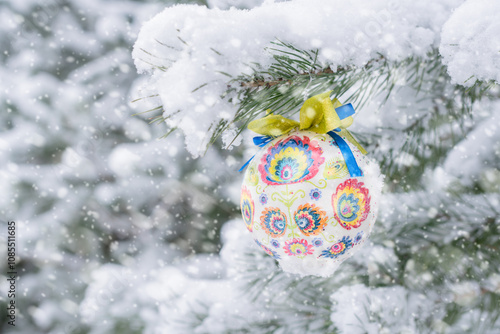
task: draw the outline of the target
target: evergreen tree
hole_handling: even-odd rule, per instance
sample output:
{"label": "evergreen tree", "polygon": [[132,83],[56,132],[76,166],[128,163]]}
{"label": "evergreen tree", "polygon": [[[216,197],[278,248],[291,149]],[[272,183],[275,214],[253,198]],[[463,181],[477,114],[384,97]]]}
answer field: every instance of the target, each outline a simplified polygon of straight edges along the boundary
{"label": "evergreen tree", "polygon": [[[131,116],[137,112],[133,90],[140,80],[134,69],[130,53],[141,24],[172,1],[158,2],[116,1],[9,1],[0,3],[0,13],[5,23],[1,28],[0,100],[2,105],[0,139],[2,192],[0,196],[1,226],[0,254],[6,259],[7,221],[12,220],[17,222],[16,268],[19,276],[16,287],[16,327],[9,326],[6,311],[0,314],[0,333],[87,333],[95,326],[82,320],[83,316],[99,308],[106,295],[87,310],[79,310],[95,271],[108,263],[119,267],[138,262],[167,264],[177,258],[197,253],[213,253],[219,249],[219,229],[228,213],[237,212],[237,208],[230,202],[224,184],[233,182],[224,163],[209,180],[202,172],[211,166],[211,160],[223,160],[229,155],[221,149],[209,150],[206,160],[193,160],[182,148],[182,140],[172,136],[169,141],[155,140],[163,135],[161,127],[149,126],[149,117]],[[2,295],[0,306],[4,311],[7,306],[7,262],[2,260],[0,264]],[[107,333],[120,330],[124,315],[116,313],[116,329],[95,325]]]}
{"label": "evergreen tree", "polygon": [[[167,10],[146,24],[139,36],[134,55],[138,69],[151,72],[153,79],[149,84],[162,98],[159,119],[171,127],[184,131],[188,150],[196,156],[221,135],[227,146],[236,143],[250,121],[264,116],[266,109],[292,118],[308,97],[331,90],[331,98],[353,103],[359,112],[353,129],[371,156],[379,162],[386,180],[379,218],[369,245],[342,265],[331,278],[299,277],[281,272],[274,260],[259,253],[244,234],[242,223],[227,223],[225,244],[220,257],[228,270],[221,282],[191,281],[155,328],[161,332],[234,333],[494,333],[500,330],[499,221],[499,156],[498,71],[494,70],[497,48],[477,44],[475,40],[492,41],[496,15],[490,15],[494,6],[485,2],[435,3],[434,12],[406,2],[398,5],[383,1],[329,4],[319,0],[265,4],[248,12],[219,12],[187,7]],[[171,88],[183,101],[163,89],[179,79],[179,73],[186,74],[181,87]],[[188,110],[197,108],[205,113],[196,125]],[[188,25],[176,16],[196,17],[199,26]],[[214,20],[221,22],[209,32],[202,30]],[[150,56],[145,64],[141,55],[145,49]],[[462,37],[459,32],[465,23],[467,35]],[[205,137],[196,136],[198,130],[205,132]],[[195,284],[195,293],[187,292]],[[265,29],[257,22],[267,22]]]}
{"label": "evergreen tree", "polygon": [[[500,135],[498,49],[498,5],[486,0],[399,2],[363,0],[349,2],[318,0],[273,1],[243,0],[175,1],[197,4],[169,7],[148,22],[148,18],[173,2],[55,0],[47,3],[6,1],[0,5],[3,52],[1,56],[2,106],[0,142],[2,191],[0,207],[3,216],[18,223],[17,327],[9,326],[3,312],[1,332],[30,333],[497,333],[500,329],[500,195]],[[331,90],[331,97],[354,105],[358,113],[351,130],[381,167],[386,179],[379,215],[369,242],[330,278],[284,274],[273,259],[256,247],[239,216],[240,166],[257,151],[245,126],[268,110],[293,118],[306,98]],[[137,78],[129,55],[133,41],[137,40],[133,53],[136,68],[147,75]],[[2,275],[7,270],[5,261],[0,264]],[[0,307],[5,310],[7,299],[1,298]]]}

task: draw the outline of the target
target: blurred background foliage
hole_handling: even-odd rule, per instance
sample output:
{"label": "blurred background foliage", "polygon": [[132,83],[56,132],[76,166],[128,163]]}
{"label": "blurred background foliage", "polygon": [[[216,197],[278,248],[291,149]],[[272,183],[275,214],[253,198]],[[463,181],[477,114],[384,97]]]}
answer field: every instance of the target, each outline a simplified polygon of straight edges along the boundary
{"label": "blurred background foliage", "polygon": [[[140,96],[132,94],[139,80],[131,56],[131,50],[142,23],[166,7],[176,3],[207,5],[205,1],[86,1],[66,0],[28,1],[0,1],[1,32],[0,99],[2,110],[0,117],[0,163],[2,228],[1,255],[6,251],[6,221],[17,221],[18,244],[17,249],[19,278],[16,299],[19,311],[15,328],[6,325],[6,312],[1,312],[2,332],[37,333],[62,331],[67,325],[69,330],[88,330],[77,318],[78,308],[94,270],[104,263],[131,264],[143,260],[167,263],[195,253],[214,253],[220,249],[219,231],[223,222],[239,213],[232,194],[227,191],[225,185],[236,181],[234,152],[225,151],[216,145],[207,154],[207,158],[194,160],[184,151],[182,139],[174,134],[168,141],[158,139],[165,130],[160,126],[150,126],[148,116],[131,116],[140,111],[131,101]],[[6,278],[2,275],[1,291],[6,291]],[[4,310],[7,301],[3,293],[0,306]],[[6,263],[2,261],[0,266],[2,274],[6,272]]]}

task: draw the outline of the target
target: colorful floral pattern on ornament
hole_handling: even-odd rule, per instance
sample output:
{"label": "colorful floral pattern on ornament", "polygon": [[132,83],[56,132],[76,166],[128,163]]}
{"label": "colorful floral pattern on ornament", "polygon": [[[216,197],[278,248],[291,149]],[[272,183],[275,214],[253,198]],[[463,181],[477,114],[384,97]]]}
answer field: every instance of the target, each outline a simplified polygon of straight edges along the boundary
{"label": "colorful floral pattern on ornament", "polygon": [[325,164],[325,168],[323,173],[323,177],[328,180],[335,179],[341,179],[349,176],[349,172],[345,163],[346,162],[342,160],[332,159]]}
{"label": "colorful floral pattern on ornament", "polygon": [[254,203],[249,190],[245,187],[243,187],[241,195],[240,205],[242,212],[243,219],[246,226],[249,231],[252,232],[253,228],[254,210]]}
{"label": "colorful floral pattern on ornament", "polygon": [[273,207],[267,207],[262,213],[260,218],[262,227],[267,234],[273,237],[277,237],[282,236],[285,232],[287,225],[287,220],[286,216],[279,208]]}
{"label": "colorful floral pattern on ornament", "polygon": [[269,255],[275,259],[279,260],[280,258],[279,254],[261,243],[257,240],[255,239],[254,241],[256,242],[258,246],[259,246]]}
{"label": "colorful floral pattern on ornament", "polygon": [[252,186],[256,186],[257,185],[259,180],[258,175],[258,173],[255,167],[256,166],[250,166],[248,169],[246,176],[246,180],[248,184]]}
{"label": "colorful floral pattern on ornament", "polygon": [[318,189],[316,188],[311,190],[309,196],[310,194],[311,199],[316,201],[320,199],[322,196],[322,192]]}
{"label": "colorful floral pattern on ornament", "polygon": [[285,242],[285,246],[282,248],[284,249],[286,254],[290,256],[304,257],[313,253],[314,251],[313,246],[309,244],[308,244],[307,240],[294,238]]}
{"label": "colorful floral pattern on ornament", "polygon": [[[258,246],[275,259],[279,260],[283,255],[303,259],[316,253],[315,257],[326,259],[338,259],[355,246],[360,245],[364,240],[364,232],[360,231],[353,237],[345,235],[337,236],[325,232],[328,225],[334,226],[338,223],[345,230],[357,229],[367,217],[370,210],[371,197],[363,182],[350,177],[344,160],[338,157],[333,157],[325,163],[322,149],[316,139],[322,141],[321,137],[312,139],[307,136],[291,136],[279,141],[267,149],[259,161],[249,166],[246,178],[246,184],[255,191],[257,204],[264,207],[254,226],[255,205],[250,191],[245,185],[242,189],[241,205],[244,221],[249,231],[262,229],[268,239],[255,240]],[[323,195],[327,190],[327,180],[344,180],[336,188],[335,193],[331,195],[331,206],[328,210],[312,203],[301,204],[292,209],[294,202],[309,195],[310,200],[317,203],[323,203]],[[306,193],[301,189],[289,190],[289,184],[307,182],[315,186]],[[321,165],[324,167],[318,184],[312,183],[312,179],[319,173]],[[268,186],[284,186],[278,191],[265,192]],[[267,185],[263,188],[258,184],[260,180]],[[332,211],[333,217],[329,218],[326,211]],[[266,207],[270,202],[278,205]],[[278,202],[285,207],[280,208]],[[301,233],[305,238],[299,238]]]}
{"label": "colorful floral pattern on ornament", "polygon": [[291,184],[309,180],[317,174],[320,166],[324,161],[322,154],[322,149],[316,141],[311,141],[309,137],[292,136],[279,141],[274,145],[268,148],[267,152],[262,156],[260,164],[258,168],[262,181],[269,185]]}
{"label": "colorful floral pattern on ornament", "polygon": [[347,252],[353,245],[351,238],[348,236],[343,236],[341,240],[337,242],[327,249],[322,251],[320,257],[335,258]]}
{"label": "colorful floral pattern on ornament", "polygon": [[334,217],[341,226],[348,230],[360,227],[362,222],[367,218],[370,211],[370,198],[368,189],[364,187],[364,183],[360,182],[356,179],[348,179],[337,187],[336,191],[332,196],[332,204],[334,211]]}
{"label": "colorful floral pattern on ornament", "polygon": [[326,212],[323,211],[318,207],[313,204],[306,204],[299,206],[294,215],[294,220],[299,229],[304,235],[308,236],[312,235],[316,235],[322,232],[327,223],[328,217],[326,216]]}

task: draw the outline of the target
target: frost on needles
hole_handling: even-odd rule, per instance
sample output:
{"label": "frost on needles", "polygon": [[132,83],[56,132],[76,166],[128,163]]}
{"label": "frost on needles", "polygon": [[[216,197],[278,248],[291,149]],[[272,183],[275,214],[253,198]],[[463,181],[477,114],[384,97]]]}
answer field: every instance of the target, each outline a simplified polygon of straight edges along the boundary
{"label": "frost on needles", "polygon": [[[151,73],[151,79],[146,83],[145,90],[159,95],[158,116],[157,121],[165,121],[170,129],[179,129],[184,133],[187,150],[194,156],[202,155],[215,138],[221,135],[225,146],[240,144],[240,139],[235,139],[243,126],[272,104],[273,98],[281,97],[280,103],[293,99],[302,101],[324,89],[316,85],[317,73],[329,72],[332,79],[325,86],[338,86],[340,95],[350,88],[352,92],[363,88],[366,99],[373,98],[381,81],[363,85],[365,76],[354,76],[356,69],[362,70],[380,58],[390,65],[415,59],[425,61],[429,54],[436,55],[438,47],[443,52],[454,82],[465,85],[463,78],[477,75],[467,81],[468,87],[478,81],[498,80],[498,57],[494,47],[485,48],[481,69],[466,59],[475,57],[471,39],[463,40],[451,49],[446,43],[457,40],[461,34],[461,9],[453,16],[453,12],[463,1],[359,1],[353,2],[318,0],[276,2],[270,1],[250,10],[222,10],[190,5],[180,5],[165,9],[143,26],[134,48],[133,55],[138,71]],[[281,69],[281,80],[291,72],[305,74],[310,81],[294,88],[295,80],[285,81],[272,96],[257,95],[246,83],[255,80],[271,81],[276,73],[268,73],[275,66]],[[482,33],[483,39],[496,36],[499,31],[498,25],[490,20],[496,5],[482,1],[482,10],[475,10],[475,22],[489,22],[490,30]],[[383,90],[404,86],[411,70],[405,68],[383,86]],[[302,50],[314,53],[314,58],[304,64],[294,63],[287,65],[287,56],[300,58]],[[272,106],[275,112],[291,112],[296,104],[277,103]],[[242,105],[247,105],[249,90],[256,109],[241,117]],[[354,70],[345,75],[351,79],[350,85],[338,81],[335,74],[342,75],[348,69]],[[293,46],[293,50],[275,51],[277,41]],[[370,127],[361,115],[356,123]],[[286,56],[280,64],[277,56]]]}
{"label": "frost on needles", "polygon": [[[416,333],[425,332],[448,333],[471,332],[494,333],[500,330],[500,280],[498,251],[500,247],[500,180],[498,151],[499,111],[498,21],[498,5],[491,1],[341,1],[301,0],[284,2],[267,1],[249,11],[209,9],[195,6],[177,6],[166,9],[144,25],[135,46],[133,55],[138,69],[151,75],[144,89],[159,95],[159,121],[183,132],[187,149],[193,156],[202,155],[209,144],[221,135],[225,146],[239,144],[238,137],[250,120],[263,116],[266,109],[291,117],[307,97],[332,89],[334,97],[354,104],[359,114],[352,128],[367,149],[378,161],[387,177],[379,218],[370,244],[363,249],[363,254],[351,259],[331,278],[298,278],[281,272],[273,260],[255,250],[242,233],[241,222],[229,222],[224,226],[223,243],[218,264],[227,270],[220,281],[196,280],[208,286],[196,296],[187,286],[173,304],[178,313],[165,313],[161,327],[179,331],[281,333]],[[255,152],[248,147],[244,154],[249,157]],[[239,296],[238,302],[230,301],[231,296]]]}

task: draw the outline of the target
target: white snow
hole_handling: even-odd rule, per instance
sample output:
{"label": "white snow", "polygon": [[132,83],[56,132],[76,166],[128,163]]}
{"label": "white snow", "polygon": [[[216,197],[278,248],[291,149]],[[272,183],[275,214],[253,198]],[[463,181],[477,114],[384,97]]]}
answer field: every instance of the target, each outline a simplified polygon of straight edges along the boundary
{"label": "white snow", "polygon": [[466,86],[472,86],[476,80],[485,81],[493,80],[500,83],[500,2],[488,0],[468,0],[457,8],[443,27],[440,50],[444,62],[448,67],[448,71],[454,82]]}
{"label": "white snow", "polygon": [[465,281],[467,282],[462,282],[455,284],[450,287],[453,294],[453,299],[456,304],[463,306],[472,306],[474,301],[479,297],[481,293],[481,289],[480,285],[476,282],[470,281]]}
{"label": "white snow", "polygon": [[331,296],[334,307],[331,318],[335,323],[341,333],[349,333],[356,334],[366,333],[370,334],[387,333],[394,333],[393,330],[398,328],[398,333],[419,333],[418,322],[424,322],[426,316],[432,314],[433,307],[430,298],[421,294],[408,292],[401,286],[384,287],[371,289],[361,284],[342,287]]}
{"label": "white snow", "polygon": [[[444,171],[456,179],[460,179],[463,184],[469,185],[478,179],[479,175],[488,164],[494,169],[494,163],[498,157],[498,153],[500,149],[500,103],[494,103],[486,107],[491,110],[491,114],[475,125],[475,129],[473,130],[455,146],[448,156],[443,166]],[[480,109],[475,112],[480,112]]]}
{"label": "white snow", "polygon": [[[495,242],[493,229],[483,223],[499,213],[499,103],[484,100],[476,104],[463,132],[452,120],[451,139],[440,143],[443,149],[457,147],[440,157],[437,168],[430,168],[419,184],[422,188],[400,192],[390,176],[370,242],[328,279],[303,279],[282,272],[274,260],[256,246],[240,220],[229,220],[238,214],[241,177],[235,170],[258,149],[253,145],[227,152],[213,146],[202,159],[193,159],[185,153],[181,130],[162,140],[164,126],[149,125],[152,114],[130,115],[165,104],[168,111],[184,110],[172,119],[173,125],[183,120],[190,150],[196,154],[206,141],[205,129],[218,119],[231,119],[237,107],[221,96],[231,78],[216,71],[231,74],[250,73],[248,63],[255,60],[267,66],[271,61],[264,49],[276,37],[305,48],[319,48],[323,65],[363,64],[378,51],[393,60],[420,54],[439,46],[453,78],[460,84],[473,74],[478,78],[495,79],[498,34],[487,38],[497,27],[494,1],[338,1],[207,0],[213,10],[192,6],[171,7],[147,25],[137,43],[154,55],[135,49],[136,63],[147,73],[138,80],[129,50],[141,25],[174,0],[115,1],[91,0],[9,0],[0,6],[2,54],[0,58],[0,96],[5,112],[0,114],[0,209],[5,219],[17,221],[17,270],[23,274],[17,284],[19,309],[16,331],[20,333],[106,333],[127,331],[141,333],[209,333],[253,331],[276,325],[274,333],[323,333],[352,327],[354,311],[366,306],[373,319],[365,323],[370,331],[383,333],[414,330],[413,324],[422,319],[427,322],[419,329],[441,333],[474,332],[486,315],[476,306],[492,293],[500,294],[500,277],[486,247],[472,253],[453,246],[458,237],[470,244],[479,236]],[[402,131],[434,105],[397,80],[397,90],[382,108],[376,99],[359,111],[352,130],[374,140],[380,148],[369,154],[377,159],[406,142]],[[447,324],[445,308],[452,303],[465,304],[469,309],[456,324]],[[402,170],[415,170],[413,155],[399,157]],[[458,181],[462,207],[456,208],[456,197],[445,192]],[[222,136],[226,146],[235,134],[234,126]],[[442,284],[427,263],[447,275]],[[166,72],[154,68],[139,59],[170,67]],[[440,222],[435,230],[424,228],[430,218]],[[240,137],[247,146],[253,134],[246,130]],[[471,282],[461,281],[473,269],[479,269]],[[222,224],[222,249],[218,255],[218,232]],[[0,290],[8,291],[5,276],[0,275]],[[423,287],[427,295],[424,303],[415,291]],[[460,46],[443,46],[445,35]],[[406,265],[400,251],[413,251]],[[377,289],[357,288],[358,284],[387,287]],[[154,42],[154,38],[175,46],[175,50]],[[500,333],[500,321],[486,334]],[[135,98],[158,94],[162,95],[130,103]],[[476,185],[486,193],[470,194]],[[6,250],[6,238],[1,237],[0,249]],[[481,45],[481,52],[475,54],[474,45]],[[252,10],[227,10],[233,6]],[[400,313],[388,312],[399,306]],[[455,30],[463,25],[468,31]],[[0,266],[6,272],[6,260]],[[199,91],[190,92],[205,83]]]}
{"label": "white snow", "polygon": [[[149,83],[160,96],[170,126],[178,127],[184,132],[187,150],[194,156],[202,154],[213,130],[209,128],[234,114],[236,106],[223,96],[229,81],[239,75],[252,73],[252,64],[257,63],[265,68],[271,64],[272,59],[266,49],[272,41],[281,40],[302,49],[319,48],[319,61],[323,66],[354,65],[362,66],[380,54],[390,60],[400,60],[410,56],[423,56],[432,49],[439,46],[441,29],[455,8],[461,4],[461,0],[433,1],[378,1],[362,0],[354,2],[323,0],[299,0],[290,2],[265,1],[261,6],[248,10],[221,10],[189,5],[179,5],[168,8],[143,25],[132,54],[139,72],[149,72],[152,77]],[[230,135],[223,138],[227,146]]]}

